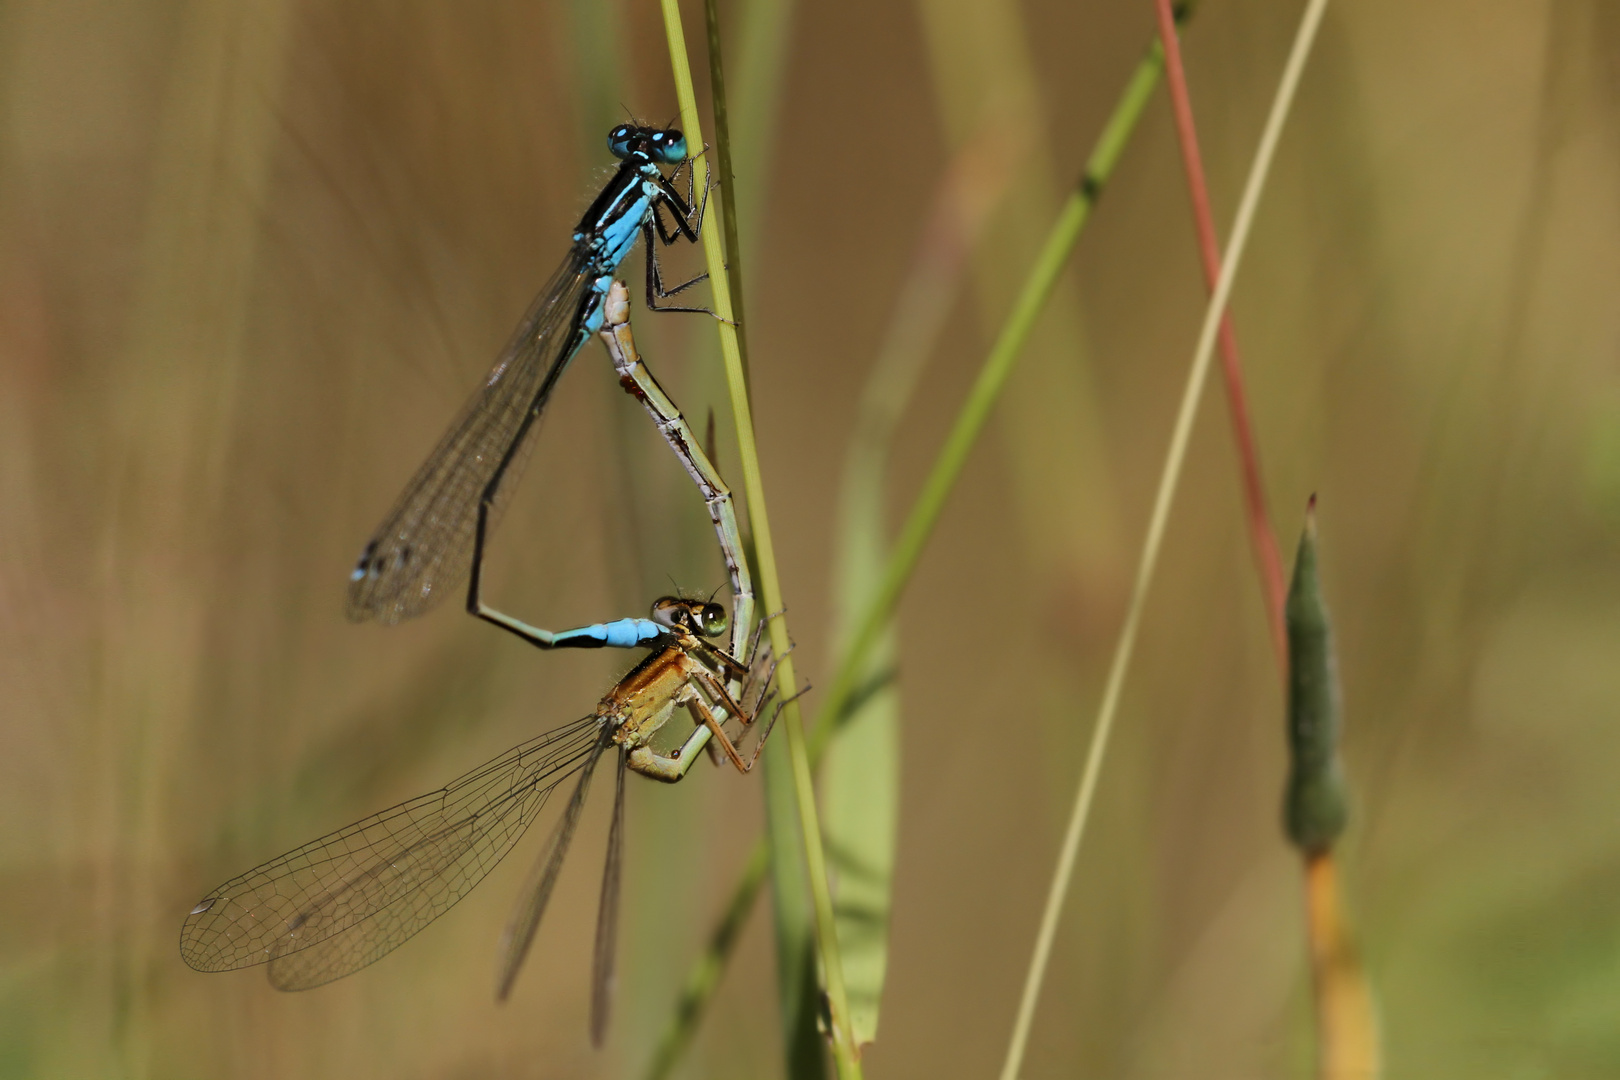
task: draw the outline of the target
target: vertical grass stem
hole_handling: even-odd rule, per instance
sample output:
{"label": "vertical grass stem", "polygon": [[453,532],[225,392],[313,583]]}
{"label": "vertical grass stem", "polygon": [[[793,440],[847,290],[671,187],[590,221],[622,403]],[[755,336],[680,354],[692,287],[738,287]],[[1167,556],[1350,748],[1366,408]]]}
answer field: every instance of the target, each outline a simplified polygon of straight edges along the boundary
{"label": "vertical grass stem", "polygon": [[[1272,640],[1281,668],[1288,663],[1283,611],[1285,588],[1279,548],[1269,520],[1257,449],[1231,313],[1223,312],[1218,341],[1223,374],[1240,467],[1251,545],[1260,575]],[[1155,0],[1160,36],[1165,52],[1166,74],[1197,233],[1206,287],[1213,291],[1219,276],[1221,259],[1179,42],[1172,0]]]}
{"label": "vertical grass stem", "polygon": [[1206,312],[1172,432],[1125,621],[1122,626],[1090,742],[1080,784],[1049,891],[1000,1080],[1017,1080],[1062,906],[1091,807],[1126,674],[1134,648],[1146,595],[1152,580],[1216,338],[1280,135],[1327,1],[1310,0],[1297,33],[1253,163],[1234,222],[1229,248]]}
{"label": "vertical grass stem", "polygon": [[717,0],[705,0],[705,16],[710,73],[712,106],[716,132],[715,148],[718,186],[720,190],[724,249],[730,256],[726,261],[726,277],[734,311],[738,316],[734,327],[745,386],[748,382],[748,358],[746,326],[740,316],[745,309],[732,151]]}
{"label": "vertical grass stem", "polygon": [[[777,686],[786,703],[780,722],[786,734],[815,916],[818,942],[831,1020],[833,1056],[841,1080],[860,1077],[861,1069],[851,1027],[806,740],[796,696],[797,686],[786,619],[782,615],[769,621],[768,630],[774,654],[778,657]],[[726,254],[721,230],[708,229],[702,234],[734,420],[759,573],[760,588],[766,611],[782,611],[783,603],[756,448],[749,399],[728,280]],[[697,142],[702,132],[677,0],[660,0],[683,125],[690,139]],[[707,181],[707,159],[694,158],[695,181],[702,187]]]}
{"label": "vertical grass stem", "polygon": [[[882,584],[857,621],[818,717],[838,716],[857,686],[866,658],[891,617],[966,462],[1102,190],[1106,184],[1162,73],[1162,48],[1156,41],[1135,71],[1097,143],[1081,179],[1065,203],[934,464],[896,540],[885,569]],[[817,751],[831,734],[829,724],[817,723],[814,738]]]}
{"label": "vertical grass stem", "polygon": [[[903,534],[912,539],[892,549],[884,569],[883,588],[851,623],[856,629],[841,654],[832,692],[819,712],[808,744],[812,769],[817,765],[861,694],[861,672],[914,569],[922,547],[1005,379],[1095,204],[1102,193],[1161,76],[1163,61],[1162,45],[1154,41],[1135,68],[1093,149],[1083,176],[1063,208],[1045,246],[991,352],[945,447],[941,450],[923,494],[914,503]],[[733,939],[716,933],[710,950],[697,962],[681,1002],[681,1015],[667,1030],[654,1062],[666,1062],[665,1047],[677,1048],[691,1038],[681,1025],[691,1023],[705,1002],[697,996],[711,994],[715,984],[705,972],[724,963]],[[734,889],[728,912],[745,903],[758,889],[747,874]],[[1177,19],[1184,23],[1195,8],[1191,3],[1177,6]],[[764,841],[759,842],[750,860],[763,859]],[[649,1076],[662,1076],[667,1066],[661,1065]]]}

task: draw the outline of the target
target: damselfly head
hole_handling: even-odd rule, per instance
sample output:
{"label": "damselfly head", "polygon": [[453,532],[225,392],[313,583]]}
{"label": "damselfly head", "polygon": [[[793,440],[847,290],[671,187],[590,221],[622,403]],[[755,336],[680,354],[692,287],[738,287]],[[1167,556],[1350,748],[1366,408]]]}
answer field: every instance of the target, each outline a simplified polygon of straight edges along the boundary
{"label": "damselfly head", "polygon": [[722,605],[707,601],[682,599],[671,595],[657,599],[652,605],[651,616],[654,621],[662,625],[686,630],[692,633],[707,637],[718,637],[727,630],[729,623],[728,613]]}
{"label": "damselfly head", "polygon": [[673,165],[681,163],[687,157],[687,148],[684,136],[679,130],[645,127],[629,124],[619,124],[608,133],[608,147],[615,157],[622,159],[639,150],[658,163]]}

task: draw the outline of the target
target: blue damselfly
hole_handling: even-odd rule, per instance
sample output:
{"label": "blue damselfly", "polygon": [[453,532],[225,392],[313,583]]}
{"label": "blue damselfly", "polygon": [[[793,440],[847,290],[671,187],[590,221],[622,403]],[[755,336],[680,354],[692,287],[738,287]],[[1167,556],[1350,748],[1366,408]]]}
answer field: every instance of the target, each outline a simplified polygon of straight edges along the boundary
{"label": "blue damselfly", "polygon": [[[488,534],[512,486],[557,380],[586,340],[602,326],[604,301],[616,271],[640,235],[646,239],[648,307],[657,310],[704,311],[700,308],[660,306],[656,303],[704,279],[700,276],[669,290],[664,287],[657,257],[658,244],[671,245],[680,237],[696,242],[703,212],[690,191],[684,199],[672,182],[687,160],[687,145],[680,131],[623,124],[609,132],[608,147],[622,163],[579,222],[567,257],[538,295],[480,387],[463,408],[363,550],[350,578],[347,609],[350,619],[391,623],[425,612],[473,571],[467,606],[476,615],[477,570]],[[561,634],[528,626],[528,638],[540,647],[648,644],[660,631],[645,620],[625,620]],[[664,209],[674,218],[673,230],[665,224]],[[677,166],[670,178],[661,169],[666,165]]]}

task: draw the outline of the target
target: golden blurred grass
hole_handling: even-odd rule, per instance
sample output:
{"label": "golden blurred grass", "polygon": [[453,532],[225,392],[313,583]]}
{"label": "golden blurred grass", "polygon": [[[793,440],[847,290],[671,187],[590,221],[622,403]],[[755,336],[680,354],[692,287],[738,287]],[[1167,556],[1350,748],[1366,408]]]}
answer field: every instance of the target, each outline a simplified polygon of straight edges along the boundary
{"label": "golden blurred grass", "polygon": [[[198,976],[173,948],[183,911],[214,882],[587,710],[623,658],[539,657],[450,612],[388,632],[342,622],[341,582],[356,548],[509,330],[606,165],[599,130],[621,102],[642,117],[674,113],[655,12],[645,5],[375,4],[122,7],[81,1],[8,5],[0,22],[0,800],[0,1076],[544,1076],[636,1072],[758,821],[756,784],[718,772],[669,790],[633,785],[620,1006],[609,1050],[591,1053],[585,1034],[586,974],[603,816],[594,812],[513,1005],[490,1003],[491,949],[522,866],[504,867],[452,914],[375,969],[314,994],[278,996],[256,975]],[[1349,901],[1381,999],[1391,1076],[1603,1076],[1620,1067],[1615,746],[1620,500],[1615,99],[1620,20],[1599,0],[1522,4],[1332,7],[1234,303],[1280,534],[1311,490],[1321,493],[1325,582],[1339,624],[1356,820],[1343,851]],[[1056,837],[1203,296],[1168,111],[1160,102],[1120,167],[1050,316],[947,514],[903,610],[904,778],[889,984],[871,1075],[986,1074],[1001,1054]],[[771,156],[749,257],[754,400],[801,665],[814,679],[827,664],[831,519],[854,403],[944,164],[985,108],[1029,134],[1011,206],[975,256],[975,301],[956,315],[895,447],[894,499],[909,502],[1041,227],[1152,28],[1151,12],[1041,3],[1030,6],[830,4],[795,10]],[[1028,1074],[1300,1076],[1309,1064],[1298,868],[1279,836],[1282,709],[1244,539],[1225,423],[1211,395],[1148,615],[1125,718],[1032,1042]],[[571,374],[497,547],[502,606],[559,620],[634,613],[673,576],[694,589],[721,581],[700,507],[592,346]],[[1184,40],[1219,219],[1229,216],[1297,6],[1235,0],[1206,5]],[[686,1072],[692,1076],[769,1075],[778,1059],[766,919],[756,919]],[[722,406],[697,321],[641,319],[644,353],[690,416]]]}

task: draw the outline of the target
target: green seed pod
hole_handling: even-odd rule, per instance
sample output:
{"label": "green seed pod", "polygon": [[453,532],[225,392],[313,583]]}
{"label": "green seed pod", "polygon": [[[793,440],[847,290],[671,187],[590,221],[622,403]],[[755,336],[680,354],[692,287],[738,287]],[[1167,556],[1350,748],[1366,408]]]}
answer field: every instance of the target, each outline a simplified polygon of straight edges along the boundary
{"label": "green seed pod", "polygon": [[1290,768],[1284,799],[1284,822],[1289,839],[1307,854],[1317,854],[1329,849],[1345,827],[1348,817],[1348,796],[1338,753],[1341,701],[1329,616],[1322,595],[1317,565],[1314,495],[1309,505],[1286,606],[1286,620],[1289,643],[1288,732]]}

